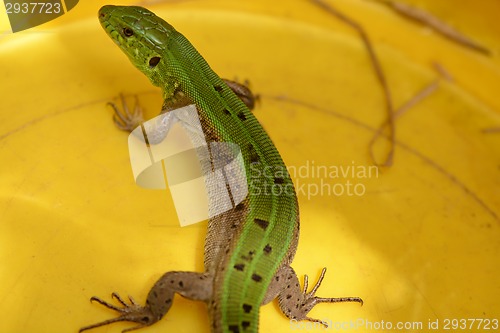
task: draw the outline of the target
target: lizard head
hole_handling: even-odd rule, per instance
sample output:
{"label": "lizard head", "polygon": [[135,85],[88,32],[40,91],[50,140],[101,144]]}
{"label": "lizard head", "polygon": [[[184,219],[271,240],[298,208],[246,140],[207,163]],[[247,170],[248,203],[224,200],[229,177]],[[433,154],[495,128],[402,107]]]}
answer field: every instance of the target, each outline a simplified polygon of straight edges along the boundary
{"label": "lizard head", "polygon": [[165,54],[170,40],[169,36],[176,32],[174,28],[156,15],[145,8],[134,6],[118,6],[106,5],[101,8],[98,14],[100,22],[102,26],[108,35],[121,49],[129,58],[133,64],[147,76],[155,86],[161,86],[162,80],[159,69],[162,58]]}

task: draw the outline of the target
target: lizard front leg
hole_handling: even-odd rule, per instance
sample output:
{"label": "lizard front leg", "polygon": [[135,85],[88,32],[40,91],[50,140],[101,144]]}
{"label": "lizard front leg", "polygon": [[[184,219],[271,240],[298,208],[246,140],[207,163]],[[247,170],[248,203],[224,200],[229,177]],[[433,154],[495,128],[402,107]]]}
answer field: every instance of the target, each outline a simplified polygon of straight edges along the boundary
{"label": "lizard front leg", "polygon": [[[137,127],[144,122],[143,111],[137,100],[137,95],[135,98],[135,106],[132,108],[126,103],[124,95],[120,94],[121,110],[114,102],[109,102],[108,104],[113,110],[113,121],[118,129],[128,132],[132,132]],[[254,94],[250,89],[247,82],[240,83],[230,80],[224,79],[224,81],[243,103],[252,111],[255,107],[255,103],[259,100],[259,96]],[[172,92],[172,97],[165,101],[161,114],[177,108],[191,104],[192,102],[186,99],[183,93],[179,90]]]}
{"label": "lizard front leg", "polygon": [[182,272],[172,271],[164,274],[154,285],[151,289],[148,295],[145,306],[139,305],[133,298],[129,296],[130,304],[128,304],[116,293],[112,293],[112,297],[121,303],[122,307],[118,307],[94,296],[90,300],[95,301],[121,314],[118,317],[80,328],[79,332],[121,321],[126,321],[138,323],[139,325],[121,331],[126,332],[149,326],[160,320],[168,311],[172,305],[174,294],[177,293],[184,297],[194,300],[207,302],[212,296],[212,291],[213,277],[207,273]]}
{"label": "lizard front leg", "polygon": [[323,321],[308,317],[307,314],[311,311],[313,307],[319,303],[357,302],[363,304],[362,298],[357,297],[324,298],[315,296],[316,292],[320,286],[326,271],[324,267],[318,281],[311,291],[307,293],[308,285],[308,276],[305,274],[304,283],[304,287],[301,291],[298,278],[294,270],[289,266],[282,266],[275,275],[269,287],[266,295],[262,304],[263,305],[271,301],[277,297],[281,311],[289,318],[299,321],[304,320],[320,323],[328,327]]}
{"label": "lizard front leg", "polygon": [[246,80],[242,83],[233,80],[223,79],[223,80],[242,102],[247,106],[250,111],[254,110],[256,102],[260,101],[260,96],[255,94],[251,91],[249,82]]}

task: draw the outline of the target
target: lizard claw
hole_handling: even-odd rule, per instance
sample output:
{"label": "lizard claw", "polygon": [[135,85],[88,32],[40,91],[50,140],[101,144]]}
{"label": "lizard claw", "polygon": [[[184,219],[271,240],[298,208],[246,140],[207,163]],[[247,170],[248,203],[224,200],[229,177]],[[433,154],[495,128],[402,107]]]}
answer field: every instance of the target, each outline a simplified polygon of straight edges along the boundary
{"label": "lizard claw", "polygon": [[113,120],[117,128],[124,131],[131,132],[143,122],[143,112],[138,102],[137,96],[135,96],[135,105],[133,111],[130,110],[122,93],[120,96],[122,107],[121,111],[116,104],[110,102],[108,105],[114,110]]}
{"label": "lizard claw", "polygon": [[90,299],[91,302],[95,301],[108,308],[121,313],[118,317],[80,328],[79,332],[81,332],[98,327],[121,321],[127,321],[139,323],[139,325],[123,330],[122,332],[127,332],[151,325],[158,320],[154,318],[153,314],[148,306],[144,307],[140,305],[129,295],[129,304],[122,299],[118,293],[114,292],[112,294],[112,298],[116,299],[123,307],[119,307],[105,301],[98,297],[94,296]]}
{"label": "lizard claw", "polygon": [[[304,281],[304,287],[302,291],[298,289],[298,295],[296,300],[290,301],[289,305],[283,307],[286,309],[285,314],[291,318],[299,321],[304,320],[322,324],[327,328],[329,326],[323,321],[306,316],[312,309],[316,305],[319,303],[327,303],[350,302],[357,302],[363,305],[363,300],[358,297],[323,298],[315,296],[316,292],[321,284],[326,272],[326,268],[323,269],[317,282],[311,291],[307,293],[308,285],[308,276],[305,274]],[[280,302],[285,303],[288,299],[292,299],[291,294],[285,298],[280,298]],[[295,306],[291,306],[293,301]]]}
{"label": "lizard claw", "polygon": [[[302,303],[303,307],[307,309],[306,311],[309,312],[316,304],[321,303],[327,303],[350,302],[357,302],[363,305],[363,300],[358,297],[350,297],[328,298],[324,298],[315,296],[316,292],[320,286],[324,278],[326,271],[324,267],[317,282],[311,291],[312,292],[307,292],[308,284],[308,277],[309,276],[305,275],[304,280],[304,288],[303,290],[304,302]],[[323,324],[328,329],[328,325],[324,322],[320,320],[312,318],[305,316],[304,320],[315,322]]]}

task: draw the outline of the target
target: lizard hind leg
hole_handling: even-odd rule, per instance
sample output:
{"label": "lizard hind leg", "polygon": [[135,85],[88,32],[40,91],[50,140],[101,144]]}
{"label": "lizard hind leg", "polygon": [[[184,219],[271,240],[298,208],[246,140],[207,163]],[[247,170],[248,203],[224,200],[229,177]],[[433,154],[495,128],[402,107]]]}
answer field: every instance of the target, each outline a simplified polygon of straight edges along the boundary
{"label": "lizard hind leg", "polygon": [[127,332],[149,326],[160,320],[169,310],[173,303],[174,294],[176,293],[191,300],[203,301],[205,302],[212,298],[212,275],[204,273],[172,271],[164,274],[154,285],[149,292],[145,306],[139,305],[133,298],[129,296],[130,304],[124,300],[116,293],[112,293],[112,298],[116,299],[122,306],[117,306],[107,302],[95,296],[91,298],[91,301],[95,301],[106,307],[119,313],[118,317],[84,327],[78,331],[81,332],[113,323],[123,321],[134,322],[140,324],[126,329],[121,332]]}
{"label": "lizard hind leg", "polygon": [[119,312],[121,316],[83,327],[78,331],[81,332],[98,327],[121,321],[127,321],[139,323],[139,325],[124,330],[121,332],[127,332],[148,326],[157,321],[154,317],[148,306],[144,307],[141,306],[129,295],[130,304],[127,304],[117,293],[113,292],[111,296],[124,306],[122,307],[118,307],[97,297],[91,297],[91,302],[95,301],[106,307]]}
{"label": "lizard hind leg", "polygon": [[314,306],[320,303],[359,302],[362,306],[363,302],[362,299],[358,297],[325,298],[314,296],[320,286],[326,272],[326,268],[323,269],[317,283],[310,292],[307,292],[308,286],[308,276],[305,274],[303,291],[301,290],[298,278],[294,270],[289,266],[283,266],[278,272],[273,279],[268,290],[268,294],[266,295],[264,304],[270,301],[277,296],[281,310],[288,318],[299,321],[304,320],[319,323],[328,328],[327,324],[321,320],[312,318],[307,316]]}

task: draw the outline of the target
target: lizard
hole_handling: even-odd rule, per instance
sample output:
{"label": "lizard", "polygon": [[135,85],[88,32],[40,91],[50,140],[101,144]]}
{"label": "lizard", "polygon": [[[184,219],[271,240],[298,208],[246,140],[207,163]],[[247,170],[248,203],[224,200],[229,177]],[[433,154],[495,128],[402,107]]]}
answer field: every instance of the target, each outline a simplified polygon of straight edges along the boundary
{"label": "lizard", "polygon": [[[137,68],[149,78],[152,84],[161,88],[164,101],[161,112],[167,112],[181,106],[192,104],[196,107],[206,141],[230,142],[240,146],[249,185],[249,192],[246,198],[232,209],[209,219],[204,249],[204,272],[171,271],[162,275],[149,291],[145,305],[141,305],[129,296],[129,303],[114,292],[112,296],[121,306],[115,305],[95,296],[90,299],[118,312],[118,317],[80,328],[80,332],[119,321],[133,322],[138,324],[122,331],[125,332],[149,326],[160,320],[171,309],[174,293],[193,300],[202,301],[207,304],[212,333],[258,333],[260,306],[268,303],[277,298],[281,310],[288,318],[299,321],[304,320],[323,323],[306,315],[317,303],[357,302],[363,304],[362,298],[356,297],[324,298],[315,295],[324,277],[326,268],[322,270],[319,280],[309,293],[307,274],[304,279],[304,289],[300,288],[299,280],[291,264],[297,249],[299,234],[299,213],[298,202],[292,180],[278,151],[261,125],[249,109],[214,71],[186,38],[169,24],[147,9],[135,6],[116,6],[106,5],[99,10],[98,17],[105,31]],[[254,183],[290,190],[269,192],[255,191]]]}

